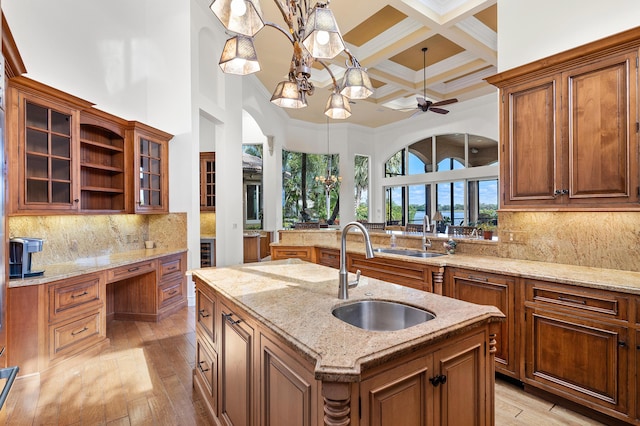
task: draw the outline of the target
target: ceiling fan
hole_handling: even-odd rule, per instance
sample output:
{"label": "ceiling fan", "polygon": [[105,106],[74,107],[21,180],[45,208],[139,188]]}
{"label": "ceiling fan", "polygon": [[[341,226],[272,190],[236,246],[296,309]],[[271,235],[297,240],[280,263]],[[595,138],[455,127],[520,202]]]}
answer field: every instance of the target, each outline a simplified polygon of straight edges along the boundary
{"label": "ceiling fan", "polygon": [[[423,57],[423,97],[417,97],[417,110],[412,116],[412,117],[421,113],[430,111],[441,114],[446,114],[450,111],[439,107],[447,105],[458,102],[459,101],[455,98],[448,99],[436,102],[431,101],[426,99],[426,53],[428,49],[427,47],[422,47]],[[409,111],[414,109],[412,108],[404,111]]]}

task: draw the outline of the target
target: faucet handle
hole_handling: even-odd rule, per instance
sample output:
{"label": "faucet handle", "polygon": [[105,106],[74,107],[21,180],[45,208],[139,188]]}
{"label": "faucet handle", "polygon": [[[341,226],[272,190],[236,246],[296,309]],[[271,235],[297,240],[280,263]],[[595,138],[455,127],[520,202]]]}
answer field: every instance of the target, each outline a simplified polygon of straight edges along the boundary
{"label": "faucet handle", "polygon": [[359,280],[361,275],[361,271],[358,269],[356,272],[356,279],[353,281],[348,283],[348,288],[355,288],[359,284]]}
{"label": "faucet handle", "polygon": [[426,238],[425,240],[423,237],[423,247],[425,250],[432,247],[432,243],[430,239]]}

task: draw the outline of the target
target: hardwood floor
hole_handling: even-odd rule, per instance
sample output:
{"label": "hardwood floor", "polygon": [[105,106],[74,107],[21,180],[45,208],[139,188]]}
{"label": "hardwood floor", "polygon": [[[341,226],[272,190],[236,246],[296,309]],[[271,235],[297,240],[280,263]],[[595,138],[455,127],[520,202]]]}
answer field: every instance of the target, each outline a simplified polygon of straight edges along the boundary
{"label": "hardwood floor", "polygon": [[[209,425],[201,403],[192,392],[192,370],[195,359],[195,315],[193,307],[189,307],[157,323],[117,321],[109,322],[107,335],[111,340],[110,348],[86,361],[70,367],[66,372],[49,377],[41,382],[37,379],[24,379],[16,381],[4,408],[0,412],[0,424],[15,425]],[[515,385],[499,380],[496,385],[496,425],[599,425],[599,423],[531,395],[526,394]]]}

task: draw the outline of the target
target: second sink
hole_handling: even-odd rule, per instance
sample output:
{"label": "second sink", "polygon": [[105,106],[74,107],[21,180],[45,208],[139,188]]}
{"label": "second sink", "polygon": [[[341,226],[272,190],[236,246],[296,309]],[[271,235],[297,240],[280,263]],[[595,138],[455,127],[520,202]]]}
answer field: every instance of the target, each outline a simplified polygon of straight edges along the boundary
{"label": "second sink", "polygon": [[375,300],[362,300],[334,308],[331,312],[335,317],[356,327],[371,331],[392,331],[405,329],[418,324],[434,319],[435,315],[425,310],[400,303]]}
{"label": "second sink", "polygon": [[423,251],[417,250],[404,249],[382,248],[375,248],[374,252],[380,253],[384,253],[402,255],[414,257],[428,258],[442,256],[442,253],[430,252]]}

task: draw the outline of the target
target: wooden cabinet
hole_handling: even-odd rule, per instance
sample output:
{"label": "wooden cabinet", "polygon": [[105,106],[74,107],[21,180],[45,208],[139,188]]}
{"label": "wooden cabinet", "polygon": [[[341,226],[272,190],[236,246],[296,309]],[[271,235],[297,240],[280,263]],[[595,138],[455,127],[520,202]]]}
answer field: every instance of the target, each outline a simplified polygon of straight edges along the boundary
{"label": "wooden cabinet", "polygon": [[316,262],[321,265],[328,266],[339,270],[340,264],[340,250],[336,249],[324,248],[316,248]]}
{"label": "wooden cabinet", "polygon": [[638,144],[636,125],[638,96],[636,64],[640,42],[640,31],[636,30],[595,42],[491,77],[487,80],[501,89],[501,177],[502,203],[504,208],[592,209],[615,208],[637,210],[639,201]]}
{"label": "wooden cabinet", "polygon": [[447,270],[447,283],[444,295],[457,299],[478,304],[495,306],[506,316],[506,320],[501,323],[497,338],[497,350],[495,355],[496,365],[496,371],[516,378],[519,373],[519,352],[517,351],[516,334],[518,323],[515,316],[516,304],[515,278],[513,277],[457,268],[451,268]]}
{"label": "wooden cabinet", "polygon": [[200,152],[200,211],[215,211],[216,204],[215,201],[216,197],[215,196],[216,172],[215,165],[215,152]]}
{"label": "wooden cabinet", "polygon": [[127,166],[131,161],[125,150],[125,133],[126,121],[98,110],[93,109],[89,111],[82,111],[80,117],[80,204],[82,211],[91,212],[120,213],[126,211],[127,205],[126,201],[132,189],[127,183],[129,179],[127,175],[132,168]]}
{"label": "wooden cabinet", "polygon": [[611,416],[625,419],[629,409],[630,374],[632,367],[630,353],[631,349],[628,321],[629,299],[626,295],[561,285],[540,281],[527,280],[525,291],[525,326],[524,383],[548,391]]}
{"label": "wooden cabinet", "polygon": [[157,310],[158,320],[172,313],[186,305],[187,301],[186,296],[186,279],[185,275],[186,269],[186,253],[179,254],[165,257],[159,260],[158,295],[158,303]]}
{"label": "wooden cabinet", "polygon": [[254,394],[254,361],[253,350],[254,331],[252,326],[236,312],[221,302],[218,320],[221,328],[220,335],[220,360],[219,391],[221,396],[220,403],[220,419],[224,425],[233,426],[257,424],[253,405],[255,401]]}
{"label": "wooden cabinet", "polygon": [[22,76],[9,79],[7,94],[7,140],[12,141],[9,145],[9,214],[16,215],[87,213],[168,213],[168,145],[171,135],[138,122],[130,122],[94,108],[91,103]]}
{"label": "wooden cabinet", "polygon": [[[347,253],[347,271],[352,272],[361,271],[362,275],[383,280],[389,282],[399,284],[421,290],[430,292],[434,292],[434,275],[442,274],[442,268],[432,266],[424,264],[409,262],[398,259],[387,258],[378,256],[368,259],[364,255],[356,253]],[[441,281],[441,278],[436,278],[435,281]]]}
{"label": "wooden cabinet", "polygon": [[485,395],[492,394],[493,389],[486,389],[486,376],[492,372],[483,367],[488,356],[484,333],[476,333],[449,346],[400,363],[395,367],[362,381],[360,388],[360,401],[362,405],[360,426],[390,426],[398,424],[398,419],[402,418],[402,424],[411,425],[493,425],[493,398],[485,398]]}
{"label": "wooden cabinet", "polygon": [[127,138],[132,146],[133,158],[133,170],[136,171],[133,184],[134,190],[134,203],[133,212],[138,213],[168,213],[168,142],[173,136],[139,122],[130,122],[127,132]]}
{"label": "wooden cabinet", "polygon": [[277,260],[284,259],[295,258],[311,262],[315,262],[315,248],[306,246],[281,246],[277,245],[271,247],[271,254],[272,260]]}
{"label": "wooden cabinet", "polygon": [[37,212],[56,212],[67,213],[77,211],[79,207],[78,148],[78,128],[80,109],[90,105],[86,102],[30,80],[24,77],[16,77],[9,80],[7,88],[7,132],[9,164],[9,179],[12,183],[9,188],[9,214],[20,214],[28,211]]}

